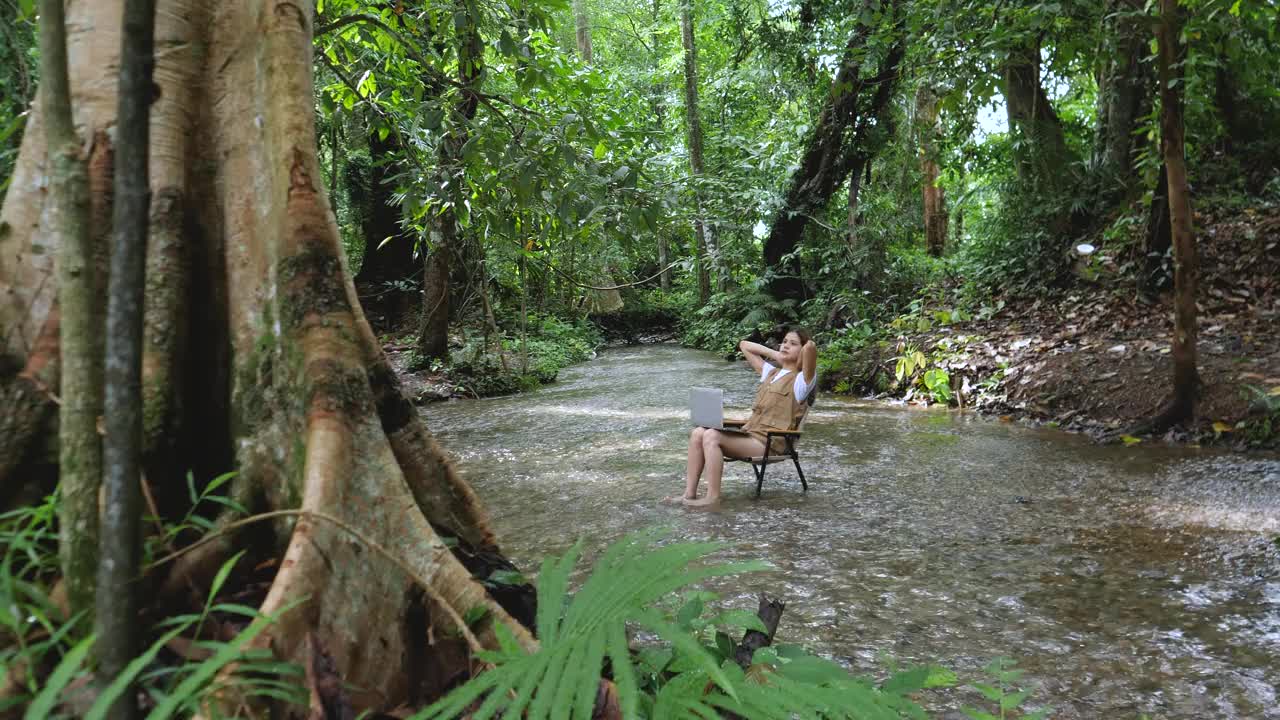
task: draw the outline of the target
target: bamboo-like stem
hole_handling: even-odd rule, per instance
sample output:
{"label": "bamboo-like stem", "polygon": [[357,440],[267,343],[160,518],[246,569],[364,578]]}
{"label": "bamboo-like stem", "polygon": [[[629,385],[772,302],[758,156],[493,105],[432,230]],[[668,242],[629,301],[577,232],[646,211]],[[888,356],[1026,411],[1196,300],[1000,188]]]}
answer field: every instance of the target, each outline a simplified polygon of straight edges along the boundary
{"label": "bamboo-like stem", "polygon": [[58,248],[58,295],[60,310],[61,391],[64,401],[59,408],[59,461],[62,500],[59,504],[60,537],[59,554],[72,614],[92,607],[98,537],[98,486],[101,476],[101,448],[96,422],[100,413],[102,392],[100,328],[96,326],[98,299],[94,297],[86,162],[73,123],[68,73],[65,14],[62,0],[42,0],[40,17],[41,99],[46,128],[47,155],[51,172],[49,187],[50,208],[49,220]]}
{"label": "bamboo-like stem", "polygon": [[[108,681],[119,675],[138,651],[136,582],[139,574],[141,505],[138,481],[141,473],[142,429],[141,374],[145,264],[150,205],[149,168],[150,107],[153,90],[155,0],[124,0],[117,124],[117,171],[114,184],[113,239],[108,297],[105,401],[106,437],[103,455],[105,500],[102,516],[102,537],[96,601],[98,642],[96,647],[100,679]],[[137,716],[136,693],[128,687],[108,712],[112,719],[130,719]]]}

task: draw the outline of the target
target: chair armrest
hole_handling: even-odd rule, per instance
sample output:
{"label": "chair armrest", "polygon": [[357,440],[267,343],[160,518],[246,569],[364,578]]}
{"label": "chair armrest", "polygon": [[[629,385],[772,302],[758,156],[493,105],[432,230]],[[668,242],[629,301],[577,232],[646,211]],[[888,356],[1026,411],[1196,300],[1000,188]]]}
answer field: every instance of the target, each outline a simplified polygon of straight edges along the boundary
{"label": "chair armrest", "polygon": [[740,427],[746,424],[746,420],[729,419],[725,419],[722,424],[726,427]]}
{"label": "chair armrest", "polygon": [[802,430],[766,430],[766,434],[767,434],[779,437],[788,437],[797,438],[802,435]]}

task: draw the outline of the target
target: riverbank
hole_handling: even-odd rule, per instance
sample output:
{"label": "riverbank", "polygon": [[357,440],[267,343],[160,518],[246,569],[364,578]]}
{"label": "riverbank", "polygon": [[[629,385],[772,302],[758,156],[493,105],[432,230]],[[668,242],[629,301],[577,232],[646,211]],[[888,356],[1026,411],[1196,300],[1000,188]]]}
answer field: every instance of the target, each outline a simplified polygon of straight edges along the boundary
{"label": "riverbank", "polygon": [[1154,438],[1129,436],[1131,429],[1157,414],[1168,399],[1171,380],[1172,306],[1168,291],[1152,301],[1141,299],[1132,282],[1103,251],[1072,289],[1034,298],[1003,298],[969,313],[930,304],[895,320],[875,338],[834,351],[825,359],[830,371],[825,384],[840,391],[911,403],[943,402],[1017,420],[1060,427],[1110,441],[1212,444],[1234,448],[1275,448],[1280,442],[1280,249],[1280,208],[1199,215],[1201,262],[1198,363],[1202,386],[1195,421]]}
{"label": "riverbank", "polygon": [[499,336],[486,335],[482,326],[460,325],[450,337],[450,355],[447,360],[423,358],[416,350],[413,333],[384,334],[383,349],[410,399],[419,404],[451,399],[501,396],[529,390],[555,381],[562,369],[596,357],[601,348],[674,341],[676,337],[674,318],[662,310],[642,305],[635,308],[599,316],[586,316],[570,321],[553,316],[531,317],[523,334],[511,330]]}

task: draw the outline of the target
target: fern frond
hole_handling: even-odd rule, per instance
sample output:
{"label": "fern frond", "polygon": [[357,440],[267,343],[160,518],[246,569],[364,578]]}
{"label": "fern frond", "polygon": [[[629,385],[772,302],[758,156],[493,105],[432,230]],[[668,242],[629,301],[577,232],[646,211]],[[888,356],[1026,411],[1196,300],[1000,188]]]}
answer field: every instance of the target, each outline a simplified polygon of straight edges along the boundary
{"label": "fern frond", "polygon": [[[630,535],[612,544],[596,563],[595,570],[565,608],[568,578],[582,550],[579,542],[562,558],[545,560],[538,581],[538,627],[541,648],[532,654],[511,650],[484,654],[496,666],[413,717],[424,719],[457,717],[483,697],[483,704],[470,716],[478,720],[501,716],[541,720],[548,718],[571,720],[591,718],[605,656],[610,659],[624,717],[638,716],[639,691],[625,629],[629,621],[653,632],[680,649],[728,697],[737,692],[699,639],[649,608],[670,593],[709,578],[765,569],[765,563],[700,565],[695,562],[722,548],[716,543],[676,543],[654,546],[661,534],[651,531]],[[706,706],[713,717],[715,708]]]}

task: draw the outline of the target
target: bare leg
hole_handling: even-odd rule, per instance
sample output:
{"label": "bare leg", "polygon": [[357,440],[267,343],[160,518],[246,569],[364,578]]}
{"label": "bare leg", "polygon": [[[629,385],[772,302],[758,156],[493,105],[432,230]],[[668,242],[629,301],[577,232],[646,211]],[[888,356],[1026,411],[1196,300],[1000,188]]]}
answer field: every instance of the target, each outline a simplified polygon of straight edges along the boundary
{"label": "bare leg", "polygon": [[703,448],[706,429],[700,427],[692,429],[688,449],[686,472],[686,487],[683,496],[670,496],[663,498],[663,503],[679,503],[685,500],[691,500],[696,498],[699,479],[705,465]]}
{"label": "bare leg", "polygon": [[727,434],[714,430],[707,430],[703,436],[703,445],[702,452],[708,489],[707,495],[701,499],[691,499],[686,496],[684,504],[697,507],[717,505],[719,503],[725,452],[734,457],[747,457],[764,454],[764,444],[749,436],[737,434]]}

